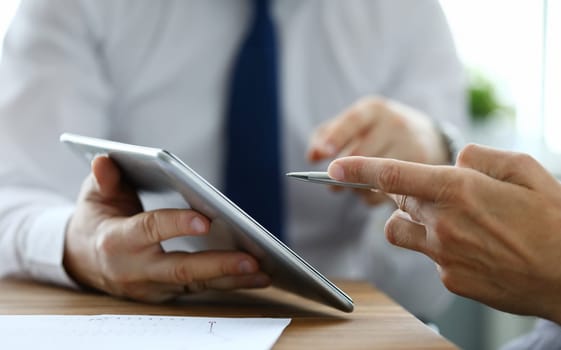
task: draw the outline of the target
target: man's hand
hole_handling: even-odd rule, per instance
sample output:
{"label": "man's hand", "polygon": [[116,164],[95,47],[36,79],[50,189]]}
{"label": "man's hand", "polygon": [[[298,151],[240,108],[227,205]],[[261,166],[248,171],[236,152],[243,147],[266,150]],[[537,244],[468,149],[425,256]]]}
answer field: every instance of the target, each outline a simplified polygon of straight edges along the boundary
{"label": "man's hand", "polygon": [[[315,162],[336,157],[351,156],[363,156],[387,158],[392,158],[430,164],[444,164],[449,162],[447,147],[441,135],[430,118],[421,112],[397,102],[377,97],[367,97],[358,101],[338,116],[318,127],[311,139],[308,154],[309,161]],[[380,194],[362,190],[354,190],[361,194],[368,203],[375,204],[385,201],[387,197]]]}
{"label": "man's hand", "polygon": [[167,209],[144,212],[136,192],[122,181],[119,169],[108,157],[98,157],[92,163],[92,173],[84,182],[74,215],[68,225],[65,244],[64,265],[67,271],[78,283],[115,295],[150,302],[158,302],[173,298],[187,292],[193,292],[209,289],[226,289],[264,287],[271,283],[269,277],[260,271],[257,260],[245,253],[229,251],[210,251],[194,253],[173,252],[165,253],[160,246],[160,242],[171,238],[189,235],[203,235],[208,233],[210,224],[207,218],[192,210],[180,209]]}
{"label": "man's hand", "polygon": [[387,159],[354,157],[339,159],[330,164],[329,175],[338,180],[369,183],[380,190],[391,194],[403,211],[397,210],[388,221],[385,229],[388,240],[395,245],[418,251],[432,258],[438,265],[443,283],[453,292],[478,300],[498,309],[510,312],[540,316],[561,324],[561,202],[561,184],[537,162],[527,155],[470,145],[459,154],[456,166],[432,166]]}

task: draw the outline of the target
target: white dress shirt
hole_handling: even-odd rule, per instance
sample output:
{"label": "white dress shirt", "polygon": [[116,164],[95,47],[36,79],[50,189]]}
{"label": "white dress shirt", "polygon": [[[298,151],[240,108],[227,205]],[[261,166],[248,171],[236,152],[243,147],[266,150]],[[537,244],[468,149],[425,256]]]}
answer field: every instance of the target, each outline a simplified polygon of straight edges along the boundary
{"label": "white dress shirt", "polygon": [[[57,141],[63,131],[166,149],[174,153],[220,189],[222,184],[224,108],[228,75],[232,58],[245,30],[251,4],[244,0],[111,0],[38,0],[23,1],[6,36],[0,72],[0,275],[18,275],[72,286],[62,266],[64,231],[81,184],[90,169]],[[336,1],[314,0],[283,0],[274,2],[273,13],[280,35],[284,166],[286,171],[325,170],[327,162],[313,166],[306,161],[307,144],[313,130],[364,95],[382,95],[416,107],[440,122],[464,123],[462,73],[445,20],[436,0],[354,0]],[[450,301],[432,262],[424,256],[390,246],[385,239],[382,226],[392,209],[389,205],[374,209],[363,204],[352,192],[332,193],[325,187],[286,179],[287,238],[291,247],[326,275],[369,280],[416,314],[431,317]]]}
{"label": "white dress shirt", "polygon": [[557,350],[561,349],[561,326],[551,321],[542,319],[538,319],[534,327],[530,332],[515,339],[502,346],[499,350]]}

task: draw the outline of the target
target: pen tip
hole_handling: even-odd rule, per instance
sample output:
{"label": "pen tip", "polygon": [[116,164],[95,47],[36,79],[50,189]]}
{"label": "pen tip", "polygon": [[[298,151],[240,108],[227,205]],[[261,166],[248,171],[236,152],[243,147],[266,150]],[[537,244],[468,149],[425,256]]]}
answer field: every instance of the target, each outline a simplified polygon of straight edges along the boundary
{"label": "pen tip", "polygon": [[299,172],[288,172],[290,173],[286,173],[286,176],[298,179],[307,179],[308,177],[307,173]]}

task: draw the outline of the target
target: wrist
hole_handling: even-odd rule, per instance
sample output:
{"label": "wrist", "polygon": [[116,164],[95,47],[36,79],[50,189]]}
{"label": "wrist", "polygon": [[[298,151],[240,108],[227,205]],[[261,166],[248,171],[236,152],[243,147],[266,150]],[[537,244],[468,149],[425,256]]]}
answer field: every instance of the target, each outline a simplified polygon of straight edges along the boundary
{"label": "wrist", "polygon": [[76,233],[76,229],[73,224],[75,218],[71,217],[68,224],[65,237],[63,259],[63,266],[66,273],[79,288],[87,290],[94,290],[96,283],[92,276],[97,276],[96,271],[91,270],[91,267],[96,265],[92,262],[91,253],[95,250],[87,248],[91,240]]}

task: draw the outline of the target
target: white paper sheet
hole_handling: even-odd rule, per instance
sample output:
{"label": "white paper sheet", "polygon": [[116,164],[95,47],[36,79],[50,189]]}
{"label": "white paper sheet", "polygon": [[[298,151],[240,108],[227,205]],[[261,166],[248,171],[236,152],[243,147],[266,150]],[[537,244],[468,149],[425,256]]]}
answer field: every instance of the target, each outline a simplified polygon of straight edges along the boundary
{"label": "white paper sheet", "polygon": [[82,349],[90,350],[127,349],[141,350],[148,349],[178,350],[191,349],[213,350],[218,349],[245,349],[249,350],[270,349],[288,324],[291,319],[255,318],[218,318],[118,315],[70,316],[34,316],[12,315],[10,316],[0,316],[0,349],[64,350],[69,349],[73,350]]}

